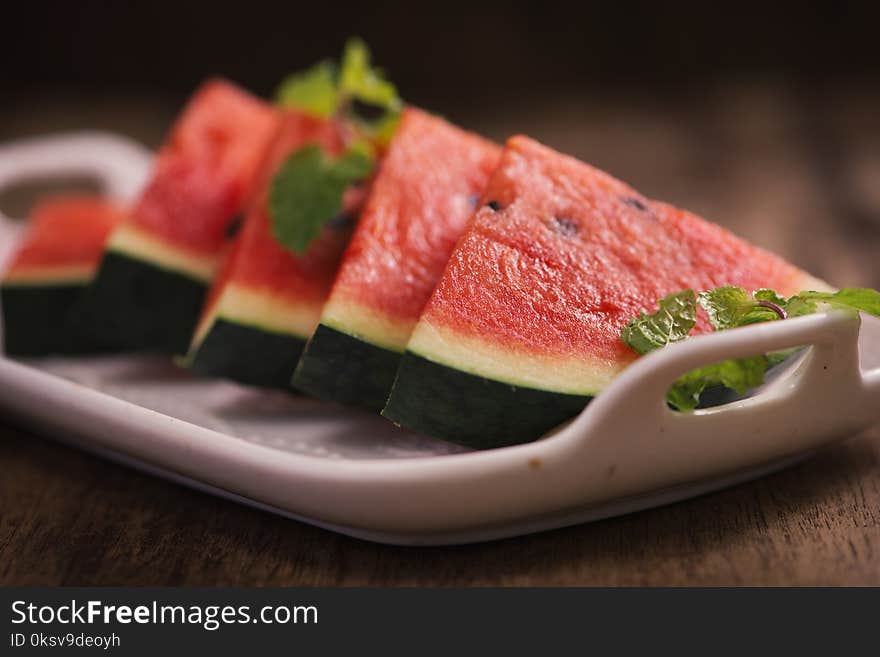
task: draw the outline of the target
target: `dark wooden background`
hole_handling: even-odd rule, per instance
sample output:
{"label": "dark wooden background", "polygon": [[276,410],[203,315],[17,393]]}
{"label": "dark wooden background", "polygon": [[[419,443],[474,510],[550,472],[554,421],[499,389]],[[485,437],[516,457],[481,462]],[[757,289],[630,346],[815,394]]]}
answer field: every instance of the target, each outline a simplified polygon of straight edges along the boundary
{"label": "dark wooden background", "polygon": [[[224,71],[264,93],[292,62],[309,61],[336,48],[347,33],[364,34],[410,98],[499,140],[521,131],[606,169],[651,195],[689,208],[779,253],[835,284],[880,287],[880,59],[872,31],[876,21],[831,7],[787,13],[765,3],[759,19],[664,8],[655,15],[635,5],[617,11],[608,2],[572,13],[540,10],[546,3],[529,3],[522,13],[491,9],[413,15],[394,23],[394,8],[362,7],[341,24],[328,15],[304,30],[285,15],[230,12],[214,17],[189,4],[169,25],[158,8],[131,13],[111,3],[35,3],[18,3],[22,26],[0,44],[5,85],[0,92],[0,141],[28,134],[88,127],[120,131],[155,146],[188,89],[207,72]],[[0,416],[0,584],[315,585],[880,584],[880,427],[826,450],[797,467],[720,493],[616,519],[489,544],[448,548],[398,548],[369,544],[225,502],[100,460],[11,425]],[[22,190],[0,195],[3,208],[25,209],[29,194]],[[151,46],[161,32],[164,48]]]}

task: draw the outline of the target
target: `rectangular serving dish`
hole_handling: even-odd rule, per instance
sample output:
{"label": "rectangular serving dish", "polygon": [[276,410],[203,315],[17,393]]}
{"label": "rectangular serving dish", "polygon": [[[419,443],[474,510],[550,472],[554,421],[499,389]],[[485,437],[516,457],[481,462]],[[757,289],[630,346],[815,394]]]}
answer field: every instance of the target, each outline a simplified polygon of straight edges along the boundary
{"label": "rectangular serving dish", "polygon": [[[396,544],[447,544],[487,540],[564,526],[669,503],[756,477],[796,461],[818,447],[871,425],[880,411],[880,322],[871,318],[864,321],[843,313],[830,313],[699,337],[642,359],[624,373],[574,421],[545,438],[527,445],[475,452],[400,429],[377,416],[280,392],[249,389],[227,382],[196,379],[162,358],[118,357],[16,361],[0,357],[0,410],[59,439],[177,482],[353,536]],[[669,381],[693,366],[755,351],[811,343],[816,344],[788,372],[754,396],[725,406],[683,414],[672,412],[661,402]]]}
{"label": "rectangular serving dish", "polygon": [[[280,392],[249,389],[227,382],[195,378],[163,358],[117,357],[16,361],[0,356],[0,411],[26,425],[38,427],[55,438],[174,481],[322,527],[372,541],[414,545],[465,543],[506,537],[570,525],[677,501],[753,478],[795,462],[821,446],[856,433],[880,419],[880,321],[839,311],[726,331],[690,339],[645,356],[627,369],[573,421],[531,444],[475,452],[397,428],[381,417]],[[17,176],[85,171],[103,180],[110,193],[123,199],[132,197],[144,177],[149,155],[108,135],[79,135],[0,147],[0,187]],[[678,376],[696,367],[730,358],[799,346],[810,346],[785,372],[747,399],[689,413],[674,413],[665,404],[665,391]],[[19,230],[0,215],[0,266]]]}

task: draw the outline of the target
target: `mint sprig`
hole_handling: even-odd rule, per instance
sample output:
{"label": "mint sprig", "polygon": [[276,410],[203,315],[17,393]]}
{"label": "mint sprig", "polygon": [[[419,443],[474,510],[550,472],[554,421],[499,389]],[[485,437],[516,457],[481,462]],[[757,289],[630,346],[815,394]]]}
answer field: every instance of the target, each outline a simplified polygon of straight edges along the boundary
{"label": "mint sprig", "polygon": [[[697,294],[692,289],[684,290],[663,297],[658,303],[658,310],[650,314],[643,312],[636,318],[631,319],[622,330],[621,339],[638,354],[644,354],[671,343],[687,338],[696,321],[697,304],[702,307],[715,330],[723,330],[765,321],[772,321],[814,313],[825,307],[867,313],[880,317],[880,292],[866,288],[844,288],[836,292],[805,291],[786,299],[770,289],[760,289],[751,294],[737,286],[724,286]],[[696,369],[680,377],[668,391],[667,401],[678,410],[692,410],[699,404],[701,392],[710,387],[722,385],[741,394],[763,383],[766,370],[785,359],[779,352],[742,359],[734,359]]]}
{"label": "mint sprig", "polygon": [[374,160],[365,149],[357,146],[351,147],[339,158],[331,159],[319,145],[309,145],[293,153],[281,166],[273,178],[269,192],[268,207],[272,222],[272,228],[275,239],[287,249],[297,254],[304,254],[325,225],[343,210],[343,197],[348,187],[367,178],[373,170]]}
{"label": "mint sprig", "polygon": [[338,103],[337,78],[338,74],[336,64],[329,60],[323,60],[307,70],[291,74],[282,82],[277,93],[277,102],[282,106],[296,108],[308,114],[321,118],[329,117],[335,113]]}
{"label": "mint sprig", "polygon": [[[308,70],[292,74],[283,80],[276,94],[277,102],[283,106],[296,108],[313,115],[324,118],[335,116],[349,120],[363,135],[381,143],[387,143],[396,127],[403,104],[395,86],[381,69],[372,66],[370,52],[364,41],[358,38],[350,38],[346,44],[339,64],[328,60],[320,62]],[[370,116],[364,116],[362,112],[358,112],[358,104],[371,108]]]}
{"label": "mint sprig", "polygon": [[[347,42],[339,64],[330,60],[321,61],[308,70],[290,75],[282,81],[277,93],[277,102],[284,107],[291,107],[320,118],[342,120],[347,126],[352,143],[345,155],[334,160],[328,157],[317,147],[307,147],[291,155],[273,176],[268,203],[274,236],[284,247],[300,255],[320,233],[322,227],[338,215],[342,208],[344,194],[349,185],[367,178],[375,167],[378,146],[387,144],[396,128],[403,105],[395,87],[378,68],[372,66],[369,49],[361,39],[353,38]],[[361,108],[368,108],[370,116],[365,116]]]}

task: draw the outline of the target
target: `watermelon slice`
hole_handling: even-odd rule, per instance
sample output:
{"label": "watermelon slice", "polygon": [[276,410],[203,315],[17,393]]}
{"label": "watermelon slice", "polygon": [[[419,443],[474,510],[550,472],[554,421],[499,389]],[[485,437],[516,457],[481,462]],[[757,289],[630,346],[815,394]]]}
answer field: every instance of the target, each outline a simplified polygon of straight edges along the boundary
{"label": "watermelon slice", "polygon": [[324,399],[381,410],[391,389],[398,363],[420,312],[466,224],[500,154],[499,146],[416,109],[408,107],[404,112],[344,258],[319,325],[308,344],[294,376],[294,386]]}
{"label": "watermelon slice", "polygon": [[291,153],[308,144],[318,144],[331,154],[338,154],[343,149],[342,126],[334,121],[313,118],[291,110],[285,114],[282,127],[267,158],[259,185],[259,200],[252,205],[233,250],[214,283],[190,350],[190,367],[198,373],[228,377],[252,385],[287,388],[306,341],[315,328],[353,224],[348,218],[355,211],[350,205],[343,217],[330,223],[303,255],[296,255],[280,245],[273,236],[267,202],[271,182],[278,168]]}
{"label": "watermelon slice", "polygon": [[619,339],[622,326],[642,310],[654,310],[657,298],[684,288],[707,289],[729,284],[751,289],[770,287],[784,294],[828,286],[777,257],[688,212],[644,198],[629,186],[579,161],[557,153],[523,136],[510,139],[484,196],[486,200],[456,248],[411,337],[384,414],[399,425],[480,449],[532,441],[576,414],[636,357]]}
{"label": "watermelon slice", "polygon": [[123,216],[123,210],[107,200],[91,196],[58,196],[42,202],[33,210],[26,235],[3,278],[0,289],[3,311],[3,333],[5,353],[18,356],[41,356],[55,353],[66,354],[100,351],[100,346],[93,340],[75,333],[70,321],[70,313],[82,299],[83,292],[94,276],[107,238]]}
{"label": "watermelon slice", "polygon": [[92,330],[123,349],[178,353],[186,350],[202,306],[203,298],[227,247],[231,225],[248,200],[256,172],[272,137],[278,130],[279,113],[274,108],[229,83],[217,80],[203,84],[188,104],[158,156],[153,176],[127,219],[113,232],[85,306],[83,321]]}

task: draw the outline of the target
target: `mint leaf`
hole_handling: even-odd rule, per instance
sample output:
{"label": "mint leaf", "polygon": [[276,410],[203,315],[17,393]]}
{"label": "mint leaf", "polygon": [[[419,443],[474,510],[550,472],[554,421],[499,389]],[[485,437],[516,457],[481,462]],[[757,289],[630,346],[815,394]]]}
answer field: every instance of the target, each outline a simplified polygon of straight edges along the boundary
{"label": "mint leaf", "polygon": [[764,380],[764,375],[769,365],[768,357],[762,355],[724,361],[717,365],[721,384],[741,394],[762,384]]}
{"label": "mint leaf", "polygon": [[350,184],[363,180],[372,172],[373,160],[361,150],[351,149],[336,160],[329,159],[323,149],[316,145],[309,145],[293,153],[276,172],[270,187],[268,205],[274,238],[286,248],[297,254],[305,253],[312,242],[320,233],[324,225],[339,214],[343,208],[343,197]]}
{"label": "mint leaf", "polygon": [[817,312],[818,308],[817,303],[811,300],[803,298],[798,295],[793,295],[788,301],[785,307],[789,318],[807,315]]}
{"label": "mint leaf", "polygon": [[762,384],[766,370],[770,367],[771,362],[766,356],[761,355],[753,357],[729,360],[692,370],[678,379],[667,393],[667,402],[680,411],[692,410],[698,406],[701,394],[708,388],[722,385],[741,394]]}
{"label": "mint leaf", "polygon": [[825,303],[834,308],[847,309],[864,312],[876,316],[880,316],[880,292],[866,288],[844,288],[834,293],[811,291],[802,292],[792,298],[804,302],[816,302]]}
{"label": "mint leaf", "polygon": [[714,329],[721,330],[761,322],[777,320],[785,317],[785,308],[786,300],[771,290],[762,289],[756,292],[754,296],[750,295],[742,288],[734,286],[724,286],[699,294],[698,301],[706,312]]}
{"label": "mint leaf", "polygon": [[766,353],[766,357],[768,361],[768,369],[772,368],[782,363],[801,349],[802,348],[796,347]]}
{"label": "mint leaf", "polygon": [[746,314],[742,319],[740,325],[745,325],[758,322],[773,321],[787,318],[790,313],[788,309],[788,301],[773,290],[763,288],[755,291],[752,295],[755,301],[755,306],[750,310]]}
{"label": "mint leaf", "polygon": [[755,291],[753,294],[754,299],[761,301],[768,301],[776,304],[781,307],[785,308],[788,302],[786,298],[779,295],[771,289],[762,288]]}
{"label": "mint leaf", "polygon": [[743,288],[732,286],[724,286],[698,294],[698,302],[707,313],[710,322],[715,330],[720,330],[734,327],[740,325],[742,319],[749,311],[755,307],[755,302]]}
{"label": "mint leaf", "polygon": [[631,319],[623,329],[621,335],[622,341],[639,354],[644,354],[686,337],[696,324],[696,293],[689,289],[665,296],[658,303],[658,310],[651,314],[641,313],[637,318]]}
{"label": "mint leaf", "polygon": [[393,111],[400,110],[401,102],[395,86],[386,79],[384,72],[380,69],[372,67],[370,63],[371,56],[368,47],[360,38],[352,38],[346,44],[342,59],[339,83],[340,90],[344,95],[355,98],[370,105]]}
{"label": "mint leaf", "polygon": [[[369,49],[360,38],[352,38],[346,43],[340,68],[339,85],[340,95],[344,102],[348,102],[348,112],[352,119],[366,132],[381,141],[387,141],[396,127],[403,104],[394,85],[386,77],[382,70],[371,66]],[[372,119],[357,115],[353,110],[351,100],[356,100],[378,111],[379,115]]]}
{"label": "mint leaf", "polygon": [[336,160],[334,164],[333,175],[337,177],[345,180],[349,183],[362,180],[369,176],[372,171],[374,164],[374,158],[373,153],[360,144],[355,144],[348,149],[341,157]]}
{"label": "mint leaf", "polygon": [[678,379],[667,392],[667,402],[680,411],[693,410],[699,403],[701,393],[709,386],[720,384],[720,377],[715,366],[708,366],[690,371]]}
{"label": "mint leaf", "polygon": [[335,114],[339,101],[339,92],[337,88],[337,72],[335,64],[329,60],[325,60],[302,72],[291,74],[282,81],[276,94],[277,102],[282,106],[296,108],[314,116],[325,118]]}

